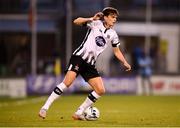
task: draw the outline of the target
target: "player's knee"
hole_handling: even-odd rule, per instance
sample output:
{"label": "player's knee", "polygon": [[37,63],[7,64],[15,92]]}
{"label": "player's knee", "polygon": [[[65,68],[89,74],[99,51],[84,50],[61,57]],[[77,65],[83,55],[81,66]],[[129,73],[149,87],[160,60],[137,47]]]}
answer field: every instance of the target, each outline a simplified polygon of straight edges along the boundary
{"label": "player's knee", "polygon": [[97,94],[101,96],[102,95],[105,93],[105,88],[101,88],[97,90]]}

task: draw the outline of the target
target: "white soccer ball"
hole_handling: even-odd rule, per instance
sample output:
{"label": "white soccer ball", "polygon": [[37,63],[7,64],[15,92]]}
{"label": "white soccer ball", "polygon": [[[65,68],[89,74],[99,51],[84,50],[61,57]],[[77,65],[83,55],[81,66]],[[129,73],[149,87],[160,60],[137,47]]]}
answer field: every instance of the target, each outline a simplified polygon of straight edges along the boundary
{"label": "white soccer ball", "polygon": [[85,119],[89,121],[93,121],[97,120],[100,116],[100,112],[99,111],[96,107],[91,106],[89,107],[84,111],[84,115]]}

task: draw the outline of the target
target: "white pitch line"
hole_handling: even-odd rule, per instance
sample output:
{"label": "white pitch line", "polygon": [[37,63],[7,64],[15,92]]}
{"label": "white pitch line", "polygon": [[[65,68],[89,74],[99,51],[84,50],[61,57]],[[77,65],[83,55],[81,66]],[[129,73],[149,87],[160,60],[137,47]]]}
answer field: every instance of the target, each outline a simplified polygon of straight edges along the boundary
{"label": "white pitch line", "polygon": [[37,103],[42,101],[46,99],[46,97],[44,96],[40,96],[42,97],[39,97],[31,99],[27,99],[16,101],[10,102],[0,103],[0,107],[14,106],[20,106],[26,104],[33,103]]}

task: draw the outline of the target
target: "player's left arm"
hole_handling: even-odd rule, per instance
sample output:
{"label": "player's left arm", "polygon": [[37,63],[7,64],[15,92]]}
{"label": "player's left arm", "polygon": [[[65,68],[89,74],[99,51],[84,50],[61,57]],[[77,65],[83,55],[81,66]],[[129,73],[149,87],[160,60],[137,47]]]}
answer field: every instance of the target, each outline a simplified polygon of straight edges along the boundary
{"label": "player's left arm", "polygon": [[118,60],[122,62],[122,64],[126,67],[126,71],[130,71],[131,70],[131,66],[130,65],[126,60],[124,56],[119,48],[120,47],[113,47],[113,50],[114,54]]}
{"label": "player's left arm", "polygon": [[93,17],[86,18],[82,17],[80,17],[77,18],[72,22],[77,25],[82,25],[88,22],[92,22],[94,20],[99,20],[103,17],[103,13],[101,12],[96,13]]}

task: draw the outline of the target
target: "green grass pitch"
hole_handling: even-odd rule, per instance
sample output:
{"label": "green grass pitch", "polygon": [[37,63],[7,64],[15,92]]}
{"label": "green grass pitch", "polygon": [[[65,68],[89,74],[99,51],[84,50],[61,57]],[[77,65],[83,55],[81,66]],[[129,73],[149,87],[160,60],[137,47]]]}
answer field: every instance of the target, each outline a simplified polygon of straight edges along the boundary
{"label": "green grass pitch", "polygon": [[11,127],[15,126],[20,127],[27,127],[25,126],[34,127],[180,127],[180,96],[138,96],[116,95],[105,95],[101,97],[101,98],[95,105],[100,111],[100,116],[99,120],[95,121],[81,121],[73,120],[71,117],[77,108],[86,97],[88,95],[63,95],[61,98],[54,102],[48,112],[47,118],[43,120],[38,117],[39,110],[45,101],[47,97],[32,97],[24,99],[14,99],[0,98],[0,127]]}

